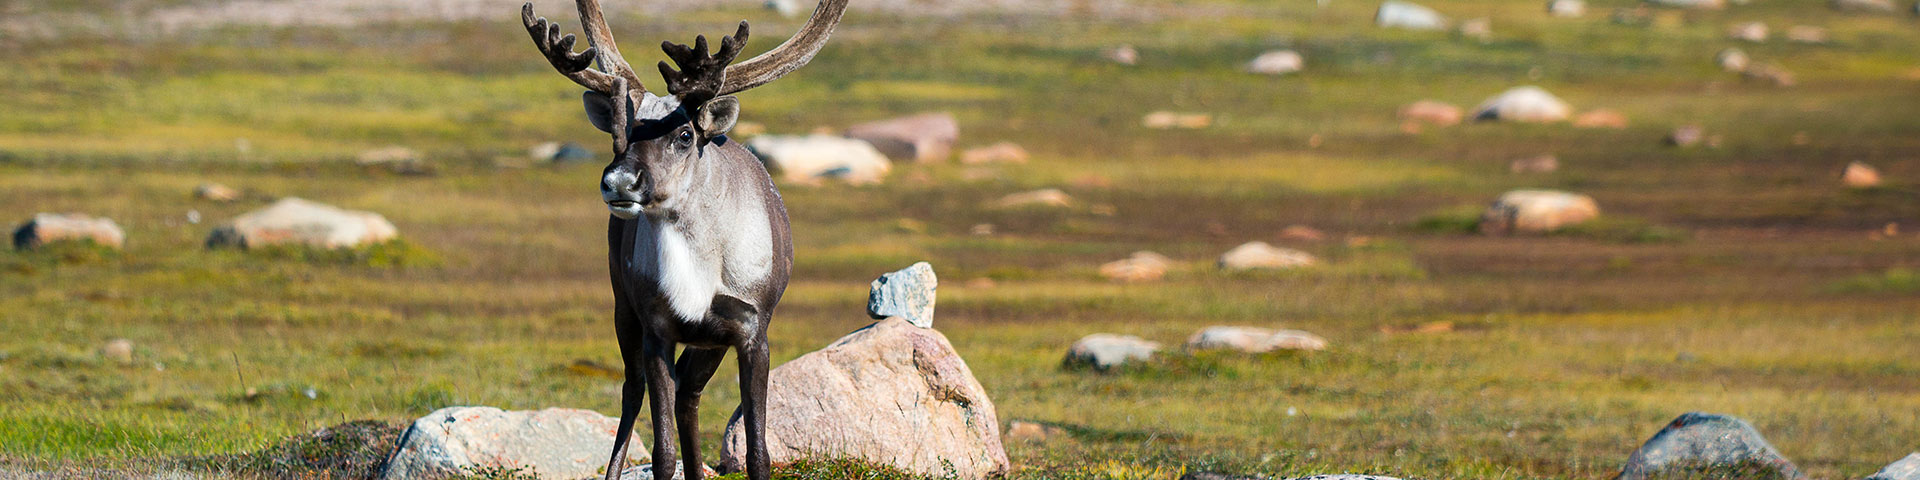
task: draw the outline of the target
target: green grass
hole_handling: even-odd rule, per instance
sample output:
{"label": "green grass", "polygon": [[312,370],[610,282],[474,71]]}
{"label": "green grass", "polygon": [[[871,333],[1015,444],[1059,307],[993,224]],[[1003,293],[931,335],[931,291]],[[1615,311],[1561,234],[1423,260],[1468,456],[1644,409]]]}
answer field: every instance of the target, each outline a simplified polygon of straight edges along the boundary
{"label": "green grass", "polygon": [[[1142,18],[894,17],[856,13],[809,68],[742,96],[745,118],[786,134],[924,110],[952,111],[962,123],[962,148],[1013,140],[1034,154],[1024,166],[901,165],[883,186],[781,185],[795,224],[796,274],[771,330],[776,365],[869,323],[861,309],[871,277],[925,259],[943,276],[938,322],[995,400],[1000,418],[1052,424],[1068,435],[1007,445],[1017,479],[1172,478],[1194,470],[1275,476],[1356,471],[1436,480],[1610,477],[1634,448],[1680,412],[1709,411],[1745,417],[1814,478],[1860,477],[1911,451],[1920,435],[1920,297],[1913,296],[1920,236],[1874,234],[1920,217],[1920,118],[1911,114],[1920,35],[1909,18],[1835,15],[1820,4],[1761,3],[1720,12],[1659,12],[1650,26],[1613,25],[1605,16],[1625,3],[1595,3],[1586,19],[1548,19],[1534,1],[1438,0],[1427,3],[1456,18],[1492,17],[1492,41],[1371,28],[1372,3],[1151,2]],[[508,10],[498,22],[414,23],[348,28],[231,27],[178,35],[0,39],[0,203],[12,222],[42,211],[103,214],[128,230],[124,251],[64,243],[0,256],[0,473],[39,468],[358,469],[297,463],[351,445],[301,435],[360,419],[396,426],[442,406],[577,407],[613,413],[619,382],[584,364],[621,365],[610,332],[598,165],[506,168],[538,141],[577,141],[605,155],[605,138],[581,121],[577,89],[538,60]],[[285,195],[378,212],[398,224],[404,241],[349,251],[204,249],[210,228]],[[1145,366],[1106,374],[1060,367],[1067,345],[1090,332],[1132,334],[1173,346],[1208,324],[1303,328],[1331,340],[1329,351],[1290,356],[1172,355]],[[1581,109],[1614,108],[1632,119],[1627,130],[1584,130],[1562,125],[1469,124],[1404,134],[1393,111],[1428,97],[1466,106],[1523,83],[1541,85]],[[1472,232],[1482,207],[1514,188],[1558,188],[1593,195],[1605,216],[1552,236],[1486,237]],[[1794,69],[1802,85],[1784,89],[1743,82],[1711,65],[1730,21],[1829,27],[1832,45],[1740,44],[1752,56]],[[673,17],[615,16],[634,66],[661,60],[647,45],[754,21],[756,52],[798,25],[755,10],[700,10]],[[1228,273],[1213,267],[1218,254],[1252,239],[1311,252],[1324,264],[1291,272]],[[1151,249],[1177,261],[1163,282],[1119,285],[1097,277],[1098,264]],[[352,164],[355,153],[390,144],[421,150],[431,173],[408,176]],[[999,210],[984,206],[1005,193],[1060,187],[1076,200],[1067,210]],[[1271,47],[1303,52],[1307,70],[1279,79],[1239,72],[1246,60]],[[886,468],[822,461],[779,470],[783,478],[902,478]],[[1141,128],[1139,117],[1156,109],[1213,113],[1211,129],[1164,131]],[[711,449],[738,395],[717,380],[701,417]],[[1856,159],[1877,166],[1890,185],[1860,192],[1839,186],[1838,169]],[[1670,149],[1659,138],[1684,123],[1723,137],[1719,148]],[[1509,160],[1549,152],[1562,160],[1558,173],[1510,175]],[[248,192],[234,204],[193,200],[192,187],[213,180]],[[1133,43],[1143,56],[1132,68],[1100,60],[1100,50]],[[122,365],[97,352],[114,337],[134,341],[133,361]],[[1451,333],[1383,333],[1382,327],[1453,321]],[[1279,237],[1295,223],[1328,232],[1319,243]]]}

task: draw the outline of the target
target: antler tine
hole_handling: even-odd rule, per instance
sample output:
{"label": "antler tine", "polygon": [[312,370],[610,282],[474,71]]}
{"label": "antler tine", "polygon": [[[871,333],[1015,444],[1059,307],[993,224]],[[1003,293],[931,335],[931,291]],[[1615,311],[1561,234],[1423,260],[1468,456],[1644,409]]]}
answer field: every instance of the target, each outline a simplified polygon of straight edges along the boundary
{"label": "antler tine", "polygon": [[[524,25],[540,51],[559,72],[581,86],[616,98],[628,95],[637,96],[646,91],[629,65],[620,55],[600,11],[597,0],[577,0],[583,26],[587,33],[589,48],[577,53],[571,50],[577,39],[571,34],[561,35],[558,24],[536,16],[531,1],[523,5],[521,14]],[[590,68],[596,60],[604,71]]]}
{"label": "antler tine", "polygon": [[663,61],[657,65],[667,84],[668,91],[680,97],[682,105],[690,107],[698,106],[719,95],[728,70],[727,66],[739,53],[749,35],[748,23],[742,20],[734,36],[722,36],[718,49],[709,56],[707,42],[704,35],[696,36],[693,47],[662,41],[662,49],[673,62],[678,65],[680,71],[676,71]]}
{"label": "antler tine", "polygon": [[728,95],[763,85],[805,65],[822,48],[842,17],[847,5],[847,0],[822,0],[808,21],[793,37],[771,50],[753,58],[726,68],[725,82],[719,90],[718,95]]}

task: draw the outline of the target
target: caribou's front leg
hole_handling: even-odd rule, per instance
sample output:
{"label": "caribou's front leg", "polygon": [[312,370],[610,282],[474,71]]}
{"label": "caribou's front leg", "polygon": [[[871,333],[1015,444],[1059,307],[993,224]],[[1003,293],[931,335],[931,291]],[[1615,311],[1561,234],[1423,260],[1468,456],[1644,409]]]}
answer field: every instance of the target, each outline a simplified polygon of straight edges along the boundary
{"label": "caribou's front leg", "polygon": [[[681,449],[684,457],[684,480],[702,480],[704,467],[699,446],[698,409],[703,390],[723,360],[726,352],[725,348],[700,348],[688,347],[682,352],[674,370],[679,382],[675,404],[675,412]],[[660,475],[657,468],[656,475]]]}
{"label": "caribou's front leg", "polygon": [[[656,475],[672,471],[672,466],[677,458],[674,447],[674,409],[676,381],[672,373],[674,347],[673,343],[651,333],[644,336],[641,356],[651,400],[650,404],[653,433],[652,466]],[[670,472],[665,476],[672,477]]]}
{"label": "caribou's front leg", "polygon": [[642,332],[639,327],[639,320],[625,300],[624,295],[617,295],[615,313],[616,333],[625,366],[625,378],[623,383],[619,426],[615,436],[613,451],[604,475],[604,480],[617,480],[626,465],[632,430],[646,393],[647,383],[642,367]]}
{"label": "caribou's front leg", "polygon": [[[770,462],[765,440],[766,401],[769,363],[767,338],[764,330],[737,347],[740,376],[740,386],[746,431],[746,468],[749,480],[768,480],[770,476]],[[762,318],[760,325],[765,325],[766,318]]]}

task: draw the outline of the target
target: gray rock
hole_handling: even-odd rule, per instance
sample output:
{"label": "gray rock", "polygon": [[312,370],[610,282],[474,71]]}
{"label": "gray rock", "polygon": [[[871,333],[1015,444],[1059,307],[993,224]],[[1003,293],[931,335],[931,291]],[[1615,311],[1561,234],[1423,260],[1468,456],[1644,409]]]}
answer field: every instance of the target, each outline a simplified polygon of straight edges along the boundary
{"label": "gray rock", "polygon": [[951,113],[935,112],[865,123],[849,127],[844,134],[848,137],[865,141],[894,161],[911,160],[924,163],[945,160],[950,156],[959,134],[959,125]]}
{"label": "gray rock", "polygon": [[928,262],[918,262],[904,269],[880,276],[870,284],[870,293],[867,311],[872,318],[879,319],[899,317],[916,326],[932,329],[938,282],[934,271]]}
{"label": "gray rock", "polygon": [[1381,27],[1400,28],[1419,30],[1443,30],[1447,28],[1448,23],[1444,16],[1429,8],[1412,3],[1396,0],[1387,0],[1381,4],[1376,14],[1376,24]]}
{"label": "gray rock", "polygon": [[1223,254],[1218,261],[1219,267],[1230,270],[1273,269],[1285,269],[1317,265],[1320,260],[1307,252],[1273,246],[1264,242],[1252,241],[1236,247]]}
{"label": "gray rock", "polygon": [[[593,477],[605,466],[619,420],[586,410],[552,408],[536,411],[505,411],[491,407],[447,407],[431,413],[413,422],[402,436],[382,475],[384,479],[433,479],[454,477],[482,467],[524,467],[543,478],[571,479]],[[629,454],[640,462],[648,461],[645,448],[634,448]]]}
{"label": "gray rock", "polygon": [[1102,371],[1130,363],[1149,361],[1161,348],[1160,344],[1142,339],[1136,336],[1101,333],[1095,333],[1084,337],[1074,343],[1067,354],[1064,363],[1070,367],[1085,366]]}
{"label": "gray rock", "polygon": [[[899,318],[882,320],[846,336],[823,349],[801,356],[770,371],[765,440],[772,464],[781,464],[800,459],[829,456],[888,464],[919,475],[972,480],[1003,476],[1010,470],[994,405],[962,358],[937,330],[916,327]],[[743,418],[737,410],[727,429],[721,453],[725,470],[739,471],[744,463]]]}
{"label": "gray rock", "polygon": [[1704,129],[1696,125],[1684,125],[1674,129],[1664,140],[1668,145],[1680,147],[1690,147],[1696,145],[1705,139],[1705,134]]}
{"label": "gray rock", "polygon": [[851,184],[879,184],[891,170],[891,162],[870,144],[861,140],[829,135],[792,136],[788,135],[759,135],[744,143],[766,164],[769,170],[778,173],[784,181],[800,183],[814,183],[828,179],[844,181]]}
{"label": "gray rock", "polygon": [[211,248],[225,247],[254,248],[273,245],[301,245],[320,248],[343,248],[383,242],[397,237],[397,228],[382,216],[371,212],[348,210],[289,196],[266,208],[247,213],[216,229],[208,236],[207,245]]}
{"label": "gray rock", "polygon": [[1515,190],[1504,193],[1484,211],[1477,227],[1481,233],[1490,235],[1547,233],[1588,221],[1599,216],[1600,212],[1596,202],[1589,196],[1567,192],[1548,190]]}
{"label": "gray rock", "polygon": [[1750,57],[1740,49],[1734,48],[1728,48],[1723,50],[1716,55],[1716,62],[1724,71],[1731,72],[1741,72],[1745,71],[1751,62]]}
{"label": "gray rock", "polygon": [[1522,86],[1513,88],[1487,100],[1476,108],[1473,118],[1478,121],[1509,121],[1542,123],[1562,121],[1570,117],[1572,109],[1568,104],[1545,90],[1535,86]]}
{"label": "gray rock", "polygon": [[1920,480],[1920,453],[1913,453],[1887,466],[1864,480]]}
{"label": "gray rock", "polygon": [[1789,479],[1805,478],[1800,471],[1763,438],[1749,423],[1734,417],[1690,411],[1678,417],[1631,454],[1616,480],[1641,480],[1694,469],[1732,469],[1759,468]]}
{"label": "gray rock", "polygon": [[118,249],[124,245],[125,233],[113,220],[103,217],[96,217],[75,213],[70,214],[38,213],[17,228],[13,234],[13,244],[16,249],[31,249],[48,243],[68,241],[90,241],[98,245]]}
{"label": "gray rock", "polygon": [[1279,350],[1294,350],[1313,351],[1324,350],[1329,343],[1323,338],[1303,330],[1273,330],[1264,328],[1240,326],[1208,326],[1191,335],[1184,346],[1189,351],[1212,350],[1233,350],[1248,353],[1263,353]]}

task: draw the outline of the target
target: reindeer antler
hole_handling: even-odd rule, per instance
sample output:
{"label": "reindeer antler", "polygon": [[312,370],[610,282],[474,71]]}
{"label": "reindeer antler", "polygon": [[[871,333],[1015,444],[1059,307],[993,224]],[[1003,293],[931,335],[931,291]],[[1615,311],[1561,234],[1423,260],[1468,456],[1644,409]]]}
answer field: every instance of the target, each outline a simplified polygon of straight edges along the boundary
{"label": "reindeer antler", "polygon": [[[560,73],[582,86],[612,98],[615,112],[612,133],[616,155],[624,155],[627,141],[627,107],[631,99],[641,97],[646,91],[635,72],[621,55],[604,18],[597,0],[575,0],[590,47],[577,53],[571,51],[576,39],[572,34],[561,35],[558,25],[542,17],[536,17],[531,1],[524,4],[521,11],[523,23],[539,50]],[[589,65],[596,60],[604,71],[592,69]]]}
{"label": "reindeer antler", "polygon": [[721,94],[728,66],[739,53],[749,35],[748,22],[742,21],[734,35],[721,37],[719,49],[709,56],[705,36],[696,36],[694,47],[662,41],[662,50],[680,67],[677,72],[663,61],[657,65],[667,84],[668,91],[679,97],[683,106],[690,108],[696,107]]}

